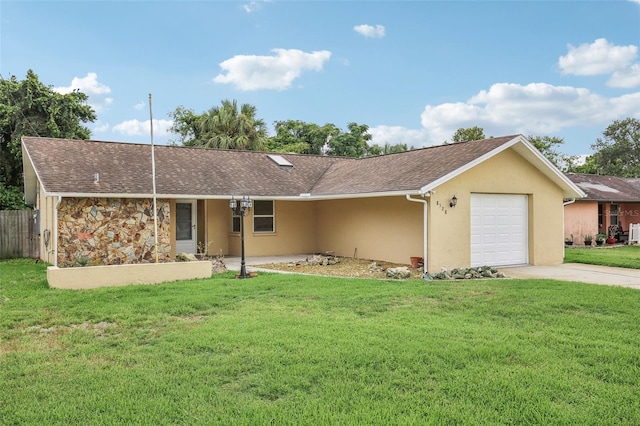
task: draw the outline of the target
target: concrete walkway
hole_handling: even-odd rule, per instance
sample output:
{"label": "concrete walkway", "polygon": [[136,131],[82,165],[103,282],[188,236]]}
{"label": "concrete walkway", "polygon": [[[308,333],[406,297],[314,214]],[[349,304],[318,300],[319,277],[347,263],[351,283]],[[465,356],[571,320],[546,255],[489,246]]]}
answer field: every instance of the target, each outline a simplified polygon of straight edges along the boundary
{"label": "concrete walkway", "polygon": [[500,271],[508,277],[515,278],[528,278],[551,279],[566,281],[572,281],[604,285],[620,286],[640,289],[640,269],[631,269],[601,266],[585,264],[568,263],[554,266],[530,266],[510,267],[500,268]]}
{"label": "concrete walkway", "polygon": [[[549,279],[607,285],[628,287],[640,290],[640,269],[630,269],[571,263],[551,266],[524,266],[499,268],[500,272],[504,273],[506,277],[515,278]],[[245,262],[247,271],[261,271],[255,265],[271,263],[286,263],[300,261],[312,256],[312,254],[298,254],[300,255],[253,257],[246,257]],[[240,271],[241,257],[225,257],[224,261],[228,269],[234,271]]]}
{"label": "concrete walkway", "polygon": [[[301,254],[297,255],[277,256],[251,257],[245,257],[245,265],[248,272],[261,270],[260,268],[256,268],[255,265],[274,263],[284,263],[295,262],[307,259],[307,258],[312,256],[312,254]],[[241,258],[233,256],[231,257],[225,257],[224,260],[227,269],[233,271],[240,271],[241,267]],[[278,272],[272,270],[270,272]]]}

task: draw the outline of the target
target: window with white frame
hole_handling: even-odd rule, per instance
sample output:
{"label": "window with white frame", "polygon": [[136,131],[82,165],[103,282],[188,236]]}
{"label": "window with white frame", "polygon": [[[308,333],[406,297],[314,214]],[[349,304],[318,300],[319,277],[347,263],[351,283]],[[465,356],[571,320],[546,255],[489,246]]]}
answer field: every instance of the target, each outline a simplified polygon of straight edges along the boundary
{"label": "window with white frame", "polygon": [[254,233],[271,233],[275,232],[275,225],[274,202],[273,200],[253,200],[253,227]]}

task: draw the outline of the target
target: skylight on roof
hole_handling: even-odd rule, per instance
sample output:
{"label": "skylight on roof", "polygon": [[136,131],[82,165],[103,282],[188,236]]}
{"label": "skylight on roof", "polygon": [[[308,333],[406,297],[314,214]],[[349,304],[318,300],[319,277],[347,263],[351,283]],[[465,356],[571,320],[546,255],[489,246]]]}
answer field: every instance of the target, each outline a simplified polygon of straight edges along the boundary
{"label": "skylight on roof", "polygon": [[282,167],[293,167],[293,164],[291,163],[282,156],[273,154],[268,154],[267,156],[279,166]]}

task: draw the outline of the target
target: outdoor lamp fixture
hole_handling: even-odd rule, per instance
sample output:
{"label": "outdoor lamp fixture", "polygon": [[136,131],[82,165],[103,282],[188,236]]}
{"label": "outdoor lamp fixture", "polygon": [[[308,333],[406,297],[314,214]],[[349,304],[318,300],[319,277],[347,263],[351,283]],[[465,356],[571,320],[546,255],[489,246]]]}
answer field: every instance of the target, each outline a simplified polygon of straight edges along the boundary
{"label": "outdoor lamp fixture", "polygon": [[233,212],[237,211],[240,217],[241,248],[241,266],[240,275],[237,277],[241,279],[249,278],[246,271],[245,257],[244,234],[244,220],[245,212],[249,211],[252,206],[252,202],[249,197],[243,196],[238,205],[238,201],[232,196],[232,197],[229,203],[229,206]]}
{"label": "outdoor lamp fixture", "polygon": [[457,197],[454,195],[451,200],[450,203],[450,207],[452,208],[456,206],[457,204]]}

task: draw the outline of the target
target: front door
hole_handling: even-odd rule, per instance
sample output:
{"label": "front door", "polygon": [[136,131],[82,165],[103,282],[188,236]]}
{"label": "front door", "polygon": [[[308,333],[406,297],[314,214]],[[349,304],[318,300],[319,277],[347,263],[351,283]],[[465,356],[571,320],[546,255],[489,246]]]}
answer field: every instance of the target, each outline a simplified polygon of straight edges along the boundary
{"label": "front door", "polygon": [[176,201],[176,253],[196,253],[196,240],[197,236],[196,223],[196,200]]}

